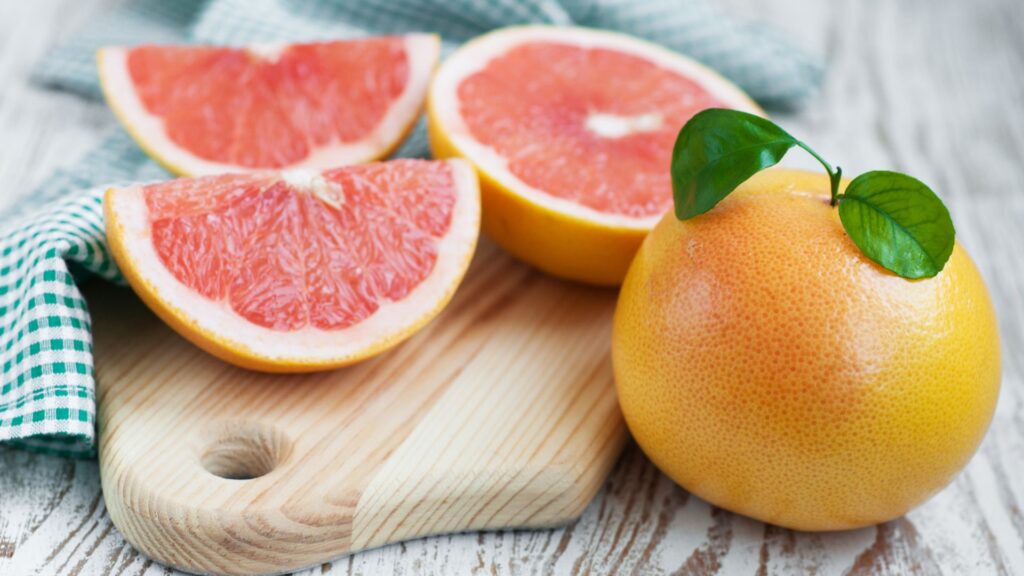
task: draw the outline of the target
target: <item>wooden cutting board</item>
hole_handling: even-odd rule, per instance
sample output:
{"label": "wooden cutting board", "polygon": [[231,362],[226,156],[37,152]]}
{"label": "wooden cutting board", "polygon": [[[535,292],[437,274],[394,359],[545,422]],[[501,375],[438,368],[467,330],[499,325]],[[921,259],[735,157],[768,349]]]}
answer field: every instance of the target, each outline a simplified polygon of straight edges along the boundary
{"label": "wooden cutting board", "polygon": [[132,545],[157,561],[192,572],[238,574],[282,572],[317,564],[347,553],[424,535],[469,530],[559,525],[575,519],[595,494],[619,454],[626,434],[613,386],[609,350],[615,292],[556,281],[517,263],[483,240],[466,279],[449,307],[424,330],[396,349],[372,360],[343,370],[298,376],[266,375],[234,368],[202,352],[162,324],[126,289],[94,282],[85,292],[93,314],[99,400],[99,450],[103,491],[112,520]]}

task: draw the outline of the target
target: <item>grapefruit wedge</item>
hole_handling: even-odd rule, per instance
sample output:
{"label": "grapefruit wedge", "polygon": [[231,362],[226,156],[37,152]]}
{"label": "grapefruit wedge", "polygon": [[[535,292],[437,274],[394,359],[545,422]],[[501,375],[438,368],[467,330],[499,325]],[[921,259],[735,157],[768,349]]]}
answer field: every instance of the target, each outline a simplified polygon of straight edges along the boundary
{"label": "grapefruit wedge", "polygon": [[255,45],[243,48],[200,46],[147,46],[101,49],[97,56],[99,75],[105,98],[125,128],[149,155],[177,175],[206,175],[253,170],[297,168],[319,170],[381,159],[395,149],[409,132],[420,113],[429,80],[438,59],[440,41],[436,35],[412,35],[302,44]]}
{"label": "grapefruit wedge", "polygon": [[156,184],[107,190],[104,203],[107,237],[113,257],[135,291],[157,315],[188,340],[221,359],[246,368],[276,372],[299,372],[339,367],[375,355],[401,342],[439,313],[452,296],[471,259],[479,232],[479,191],[473,168],[461,161],[396,160],[317,172],[289,171],[184,178]]}
{"label": "grapefruit wedge", "polygon": [[698,63],[661,47],[623,34],[580,28],[530,26],[501,29],[470,41],[445,61],[434,78],[428,95],[429,137],[436,157],[462,157],[471,161],[481,176],[484,231],[513,255],[554,275],[595,284],[620,284],[644,236],[673,204],[669,171],[672,147],[679,130],[694,113],[709,107],[734,108],[761,114],[760,108],[736,86]]}

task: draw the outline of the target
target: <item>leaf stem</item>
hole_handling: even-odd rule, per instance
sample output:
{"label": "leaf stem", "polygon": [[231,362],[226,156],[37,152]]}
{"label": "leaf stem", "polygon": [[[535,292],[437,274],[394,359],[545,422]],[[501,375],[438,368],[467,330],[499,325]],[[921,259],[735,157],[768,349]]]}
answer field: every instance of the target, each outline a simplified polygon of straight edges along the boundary
{"label": "leaf stem", "polygon": [[839,198],[838,190],[842,173],[842,168],[836,165],[835,169],[822,157],[806,144],[798,139],[795,143],[807,152],[813,157],[821,163],[828,173],[830,180],[830,186],[831,196],[830,205],[834,207],[838,204]]}
{"label": "leaf stem", "polygon": [[833,208],[837,205],[842,196],[838,192],[839,185],[841,180],[842,172],[842,168],[836,165],[834,173],[830,173],[831,193],[831,200],[830,204]]}

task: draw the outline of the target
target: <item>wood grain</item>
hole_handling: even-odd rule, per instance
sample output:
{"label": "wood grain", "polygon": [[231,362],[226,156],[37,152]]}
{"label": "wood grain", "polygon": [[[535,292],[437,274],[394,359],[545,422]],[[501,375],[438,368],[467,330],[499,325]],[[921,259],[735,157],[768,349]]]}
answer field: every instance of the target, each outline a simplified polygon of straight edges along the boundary
{"label": "wood grain", "polygon": [[[466,533],[431,537],[369,550],[302,572],[302,576],[392,574],[674,574],[961,575],[1024,574],[1024,260],[1019,247],[1024,239],[1024,199],[1019,192],[1024,170],[1024,4],[1018,0],[840,0],[816,2],[797,0],[726,0],[736,12],[768,21],[830,62],[824,92],[798,114],[779,116],[784,126],[851,172],[883,167],[907,171],[931,183],[951,205],[959,236],[986,277],[999,316],[1004,349],[1004,385],[993,424],[977,456],[951,486],[904,518],[879,527],[834,534],[793,533],[717,510],[673,485],[631,444],[579,521],[558,529]],[[136,552],[113,527],[101,496],[97,465],[0,449],[0,575],[60,574],[154,576],[171,572]],[[100,105],[25,85],[25,73],[51,38],[68,32],[86,12],[103,8],[114,0],[39,0],[32,2],[0,2],[0,77],[6,82],[0,102],[0,206],[82,150],[113,120]],[[788,164],[816,168],[795,154]]]}
{"label": "wood grain", "polygon": [[215,359],[176,335],[125,289],[94,283],[86,295],[92,312],[99,397],[100,469],[106,506],[115,525],[136,548],[157,561],[193,572],[238,574],[277,573],[319,563],[342,554],[429,534],[510,527],[545,527],[567,523],[579,515],[602,484],[624,445],[625,429],[617,403],[609,360],[610,328],[616,293],[558,282],[513,261],[491,243],[483,242],[454,300],[438,319],[396,350],[343,370],[285,377],[244,371]]}
{"label": "wood grain", "polygon": [[61,0],[41,0],[37,2],[0,2],[0,78],[3,82],[0,95],[0,173],[5,179],[0,191],[0,211],[16,198],[30,193],[35,184],[52,172],[55,167],[69,162],[94,146],[101,131],[114,125],[110,113],[100,101],[87,101],[70,94],[46,91],[28,83],[28,79],[33,65],[55,41],[79,28],[94,13],[113,4],[116,0],[91,0],[84,2]]}

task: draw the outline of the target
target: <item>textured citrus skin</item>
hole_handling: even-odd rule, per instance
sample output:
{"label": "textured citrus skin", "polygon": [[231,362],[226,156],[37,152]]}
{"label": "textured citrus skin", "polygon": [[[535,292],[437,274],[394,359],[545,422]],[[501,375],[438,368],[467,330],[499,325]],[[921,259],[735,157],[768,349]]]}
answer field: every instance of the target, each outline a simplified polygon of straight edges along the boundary
{"label": "textured citrus skin", "polygon": [[618,392],[627,423],[640,446],[663,471],[688,490],[714,504],[774,524],[802,530],[839,530],[874,524],[900,516],[945,486],[972,456],[988,427],[997,399],[1000,380],[999,340],[995,316],[983,280],[964,249],[958,244],[944,270],[932,279],[908,282],[870,262],[845,235],[835,209],[829,207],[827,176],[797,171],[769,170],[754,177],[706,214],[682,223],[669,213],[644,242],[623,284],[614,321],[613,362]]}

